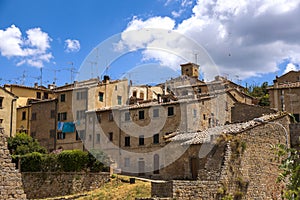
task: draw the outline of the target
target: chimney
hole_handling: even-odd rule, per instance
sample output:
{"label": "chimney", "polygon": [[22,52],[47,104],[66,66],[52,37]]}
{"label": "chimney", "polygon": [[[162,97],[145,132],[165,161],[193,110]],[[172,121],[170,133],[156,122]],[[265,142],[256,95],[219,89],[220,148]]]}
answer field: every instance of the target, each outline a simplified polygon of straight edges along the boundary
{"label": "chimney", "polygon": [[109,83],[110,77],[107,75],[105,75],[103,81],[105,83]]}
{"label": "chimney", "polygon": [[38,88],[38,83],[35,82],[34,84],[34,88]]}

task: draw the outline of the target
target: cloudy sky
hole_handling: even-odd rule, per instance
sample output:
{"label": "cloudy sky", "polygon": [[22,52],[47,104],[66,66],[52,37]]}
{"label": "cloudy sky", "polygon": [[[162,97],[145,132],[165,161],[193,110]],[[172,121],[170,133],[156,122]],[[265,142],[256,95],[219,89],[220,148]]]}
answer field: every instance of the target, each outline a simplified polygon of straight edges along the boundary
{"label": "cloudy sky", "polygon": [[[0,7],[0,83],[16,83],[29,85],[42,81],[45,85],[55,81],[60,85],[75,79],[76,75],[87,71],[87,78],[100,76],[106,73],[115,78],[119,78],[125,74],[134,76],[132,69],[150,66],[156,71],[170,69],[179,72],[180,64],[186,62],[197,62],[201,67],[201,78],[209,79],[217,73],[245,85],[258,84],[264,81],[272,82],[276,75],[280,75],[291,70],[299,70],[300,56],[300,28],[298,20],[300,16],[300,0],[253,0],[249,1],[241,0],[236,1],[228,0],[193,1],[189,0],[131,0],[123,1],[113,0],[109,1],[49,0],[0,0]],[[109,40],[114,45],[113,51],[119,52],[119,57],[112,60],[107,54],[109,48],[103,44]],[[171,77],[177,74],[169,72],[169,77],[164,72],[160,80]],[[70,74],[73,66],[78,73]],[[149,71],[145,69],[143,76],[147,77]],[[43,76],[40,76],[41,68]]]}

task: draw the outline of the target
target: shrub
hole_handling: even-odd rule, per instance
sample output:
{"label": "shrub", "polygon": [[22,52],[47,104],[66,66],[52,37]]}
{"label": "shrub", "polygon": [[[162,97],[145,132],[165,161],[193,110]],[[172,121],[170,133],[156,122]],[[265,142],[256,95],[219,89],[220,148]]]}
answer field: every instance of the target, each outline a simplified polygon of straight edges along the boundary
{"label": "shrub", "polygon": [[58,154],[58,162],[62,170],[62,171],[69,172],[75,172],[81,171],[85,168],[88,161],[88,153],[80,150],[66,150]]}
{"label": "shrub", "polygon": [[42,168],[42,154],[37,152],[32,152],[34,153],[25,154],[27,155],[20,156],[21,162],[21,171],[24,172],[38,172],[43,170],[41,170]]}
{"label": "shrub", "polygon": [[91,150],[88,154],[88,163],[87,167],[89,168],[91,172],[97,172],[104,171],[108,172],[109,170],[109,159],[102,151],[98,150]]}
{"label": "shrub", "polygon": [[54,154],[50,153],[52,154],[47,154],[43,155],[42,160],[42,167],[41,165],[42,171],[47,172],[53,172],[60,171],[60,166],[58,162],[58,155],[56,154]]}

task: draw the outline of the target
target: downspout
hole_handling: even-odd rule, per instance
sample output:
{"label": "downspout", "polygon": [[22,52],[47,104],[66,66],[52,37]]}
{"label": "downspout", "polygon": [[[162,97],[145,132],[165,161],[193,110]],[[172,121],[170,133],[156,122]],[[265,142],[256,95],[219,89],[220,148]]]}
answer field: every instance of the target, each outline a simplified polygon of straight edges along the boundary
{"label": "downspout", "polygon": [[84,117],[85,115],[85,127],[84,138],[82,138],[83,148],[82,150],[84,151],[85,147],[84,143],[85,143],[86,136],[87,132],[87,121],[88,123],[86,111],[88,111],[88,98],[89,100],[88,95],[89,88],[86,88],[86,109]]}
{"label": "downspout", "polygon": [[30,121],[30,112],[29,114],[30,109],[28,108],[30,108],[28,105],[27,110],[27,135],[30,135],[30,127],[29,129]]}
{"label": "downspout", "polygon": [[13,107],[14,102],[16,102],[17,98],[13,98],[11,104],[11,111],[10,126],[10,137],[12,137],[12,132],[13,118],[13,109],[14,105]]}
{"label": "downspout", "polygon": [[58,118],[57,120],[58,112],[57,114],[58,110],[58,100],[56,97],[55,102],[55,107],[54,122],[54,150],[56,150],[57,146],[57,124],[58,120],[57,122]]}

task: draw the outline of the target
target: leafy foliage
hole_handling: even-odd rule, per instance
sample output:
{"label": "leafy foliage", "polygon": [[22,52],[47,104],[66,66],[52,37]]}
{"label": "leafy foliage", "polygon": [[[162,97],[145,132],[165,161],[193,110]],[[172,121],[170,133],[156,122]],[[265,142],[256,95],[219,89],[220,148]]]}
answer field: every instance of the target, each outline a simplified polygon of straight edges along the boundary
{"label": "leafy foliage", "polygon": [[38,141],[29,136],[25,133],[20,133],[15,136],[16,137],[8,138],[8,149],[9,149],[11,154],[14,155],[23,155],[34,152],[45,153],[46,153],[46,149],[40,145]]}
{"label": "leafy foliage", "polygon": [[41,171],[42,165],[42,154],[37,152],[33,152],[33,153],[26,154],[26,156],[22,156],[21,159],[21,166],[22,172],[37,172]]}
{"label": "leafy foliage", "polygon": [[259,99],[259,105],[262,106],[269,106],[270,104],[269,99],[269,95],[267,91],[268,83],[269,82],[265,82],[260,86],[250,86],[248,89],[248,91],[249,95],[250,95]]}
{"label": "leafy foliage", "polygon": [[277,160],[278,158],[281,162],[279,168],[283,171],[279,174],[278,178],[278,182],[282,182],[286,184],[286,188],[284,191],[284,197],[287,199],[299,199],[300,197],[300,164],[299,153],[296,149],[292,148],[286,148],[286,146],[282,144],[277,145],[275,148],[278,156]]}
{"label": "leafy foliage", "polygon": [[110,165],[109,159],[106,154],[99,150],[91,150],[88,155],[88,163],[87,167],[89,168],[91,172],[98,172],[103,171],[108,172],[109,170],[109,163]]}
{"label": "leafy foliage", "polygon": [[88,161],[88,153],[80,150],[66,150],[58,154],[58,162],[61,167],[62,170],[66,172],[70,172],[79,171],[83,170],[86,166]]}

